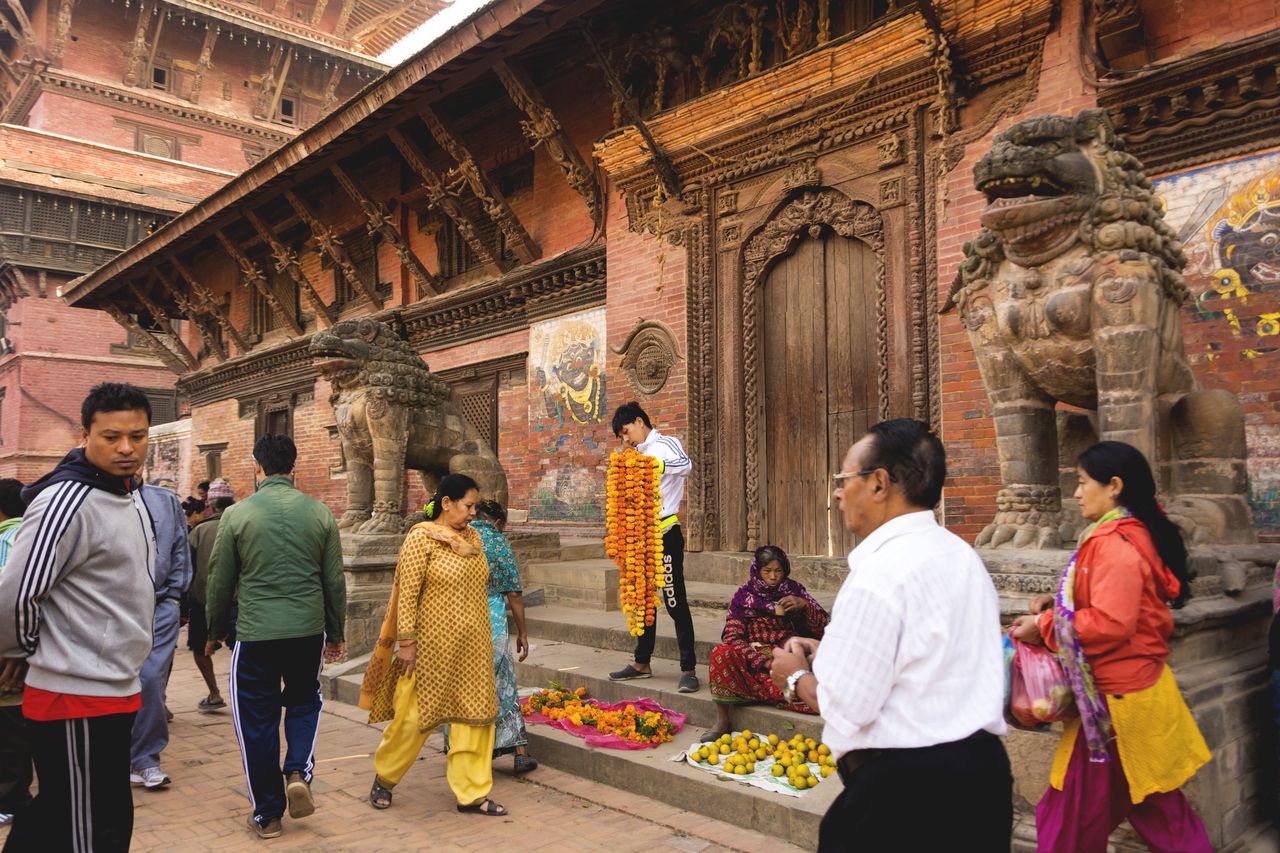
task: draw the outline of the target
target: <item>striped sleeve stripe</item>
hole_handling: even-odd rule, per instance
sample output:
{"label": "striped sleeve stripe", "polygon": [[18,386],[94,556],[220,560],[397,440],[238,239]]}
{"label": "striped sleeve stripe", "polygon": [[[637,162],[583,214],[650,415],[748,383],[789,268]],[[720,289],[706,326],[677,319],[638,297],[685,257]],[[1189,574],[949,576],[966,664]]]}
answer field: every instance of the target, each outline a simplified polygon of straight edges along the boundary
{"label": "striped sleeve stripe", "polygon": [[34,653],[37,644],[40,609],[38,600],[52,584],[57,572],[57,545],[77,511],[93,487],[87,484],[70,482],[53,486],[56,491],[45,510],[36,533],[20,582],[16,618],[17,635],[21,648],[29,654]]}
{"label": "striped sleeve stripe", "polygon": [[681,445],[676,439],[662,435],[658,440],[668,447],[675,456],[671,461],[677,465],[689,462],[689,458],[685,453]]}

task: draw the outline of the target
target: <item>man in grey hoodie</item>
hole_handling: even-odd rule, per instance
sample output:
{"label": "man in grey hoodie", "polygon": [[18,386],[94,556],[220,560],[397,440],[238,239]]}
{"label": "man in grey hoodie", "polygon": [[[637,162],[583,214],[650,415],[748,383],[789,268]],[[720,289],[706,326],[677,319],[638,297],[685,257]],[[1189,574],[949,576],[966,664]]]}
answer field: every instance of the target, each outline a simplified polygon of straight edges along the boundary
{"label": "man in grey hoodie", "polygon": [[128,851],[132,833],[133,805],[129,781],[130,733],[140,702],[139,672],[151,649],[155,601],[154,569],[156,548],[152,524],[135,476],[145,460],[151,412],[147,397],[134,386],[106,382],[93,388],[81,407],[84,447],[72,450],[54,470],[22,492],[29,503],[0,582],[0,692],[26,683],[23,708],[40,786],[36,798],[14,820],[4,851],[59,850]]}

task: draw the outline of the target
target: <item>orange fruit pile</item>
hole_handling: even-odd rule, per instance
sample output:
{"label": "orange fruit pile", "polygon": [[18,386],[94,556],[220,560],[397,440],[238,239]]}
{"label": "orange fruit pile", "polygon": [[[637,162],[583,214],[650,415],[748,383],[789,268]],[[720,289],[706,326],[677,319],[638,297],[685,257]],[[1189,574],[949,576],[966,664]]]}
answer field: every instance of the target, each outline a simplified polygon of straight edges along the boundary
{"label": "orange fruit pile", "polygon": [[662,538],[657,524],[661,511],[659,461],[628,447],[626,451],[610,453],[606,485],[606,554],[619,566],[620,606],[627,620],[629,633],[637,637],[643,634],[646,626],[653,626],[656,614],[655,591],[663,585],[662,564]]}

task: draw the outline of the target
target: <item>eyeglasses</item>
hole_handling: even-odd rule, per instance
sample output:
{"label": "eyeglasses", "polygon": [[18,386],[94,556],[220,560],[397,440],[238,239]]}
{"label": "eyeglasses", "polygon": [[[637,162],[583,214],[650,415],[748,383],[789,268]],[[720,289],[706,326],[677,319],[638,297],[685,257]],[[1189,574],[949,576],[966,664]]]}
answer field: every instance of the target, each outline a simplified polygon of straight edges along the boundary
{"label": "eyeglasses", "polygon": [[873,467],[854,472],[837,474],[832,476],[832,483],[834,488],[844,488],[844,481],[856,477],[860,477],[864,478],[874,473],[879,470],[885,470],[890,482],[896,482],[896,479],[891,472],[881,467]]}

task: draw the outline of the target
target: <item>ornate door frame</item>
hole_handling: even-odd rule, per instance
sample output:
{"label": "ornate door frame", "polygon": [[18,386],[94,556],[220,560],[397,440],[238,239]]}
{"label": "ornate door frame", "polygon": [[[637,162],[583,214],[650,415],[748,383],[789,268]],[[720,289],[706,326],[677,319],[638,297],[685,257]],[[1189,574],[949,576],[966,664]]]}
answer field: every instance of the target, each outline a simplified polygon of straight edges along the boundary
{"label": "ornate door frame", "polygon": [[883,217],[872,204],[854,199],[834,188],[818,186],[791,190],[786,197],[742,245],[740,252],[740,292],[743,318],[741,335],[736,338],[743,366],[742,400],[744,404],[745,478],[747,517],[747,547],[752,550],[761,543],[760,449],[762,445],[764,393],[760,380],[763,355],[759,344],[761,333],[760,302],[767,273],[779,260],[793,253],[805,234],[817,238],[827,231],[863,242],[872,249],[875,259],[875,316],[877,364],[877,408],[881,418],[887,417],[889,393],[887,296],[885,274]]}

